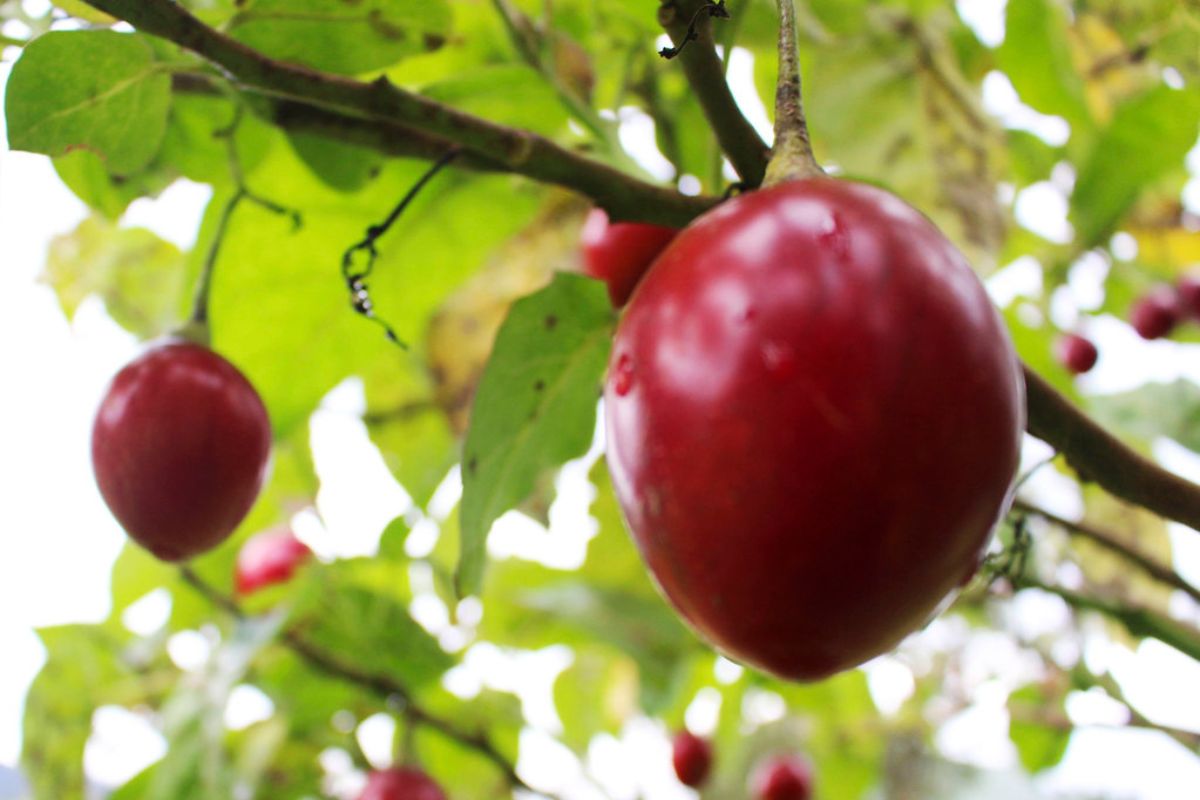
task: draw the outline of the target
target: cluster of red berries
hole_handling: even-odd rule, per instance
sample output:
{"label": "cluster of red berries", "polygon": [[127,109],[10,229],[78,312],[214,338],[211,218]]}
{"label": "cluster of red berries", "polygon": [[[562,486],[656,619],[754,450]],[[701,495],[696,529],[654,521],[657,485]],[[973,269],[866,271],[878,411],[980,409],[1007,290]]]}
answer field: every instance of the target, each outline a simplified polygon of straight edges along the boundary
{"label": "cluster of red berries", "polygon": [[[751,778],[752,791],[754,800],[808,800],[812,797],[813,775],[811,766],[808,761],[797,755],[776,755],[765,760],[756,767]],[[713,750],[710,741],[683,729],[674,737],[672,759],[675,772],[681,783],[696,789],[705,784],[711,772],[713,761]]]}
{"label": "cluster of red berries", "polygon": [[[1200,321],[1200,273],[1191,273],[1180,278],[1174,286],[1159,284],[1140,296],[1130,307],[1129,322],[1134,329],[1143,339],[1153,340],[1169,336],[1179,324],[1187,320]],[[1091,370],[1097,362],[1098,351],[1094,343],[1079,333],[1069,333],[1059,337],[1054,346],[1055,357],[1067,369],[1075,374],[1082,374]]]}

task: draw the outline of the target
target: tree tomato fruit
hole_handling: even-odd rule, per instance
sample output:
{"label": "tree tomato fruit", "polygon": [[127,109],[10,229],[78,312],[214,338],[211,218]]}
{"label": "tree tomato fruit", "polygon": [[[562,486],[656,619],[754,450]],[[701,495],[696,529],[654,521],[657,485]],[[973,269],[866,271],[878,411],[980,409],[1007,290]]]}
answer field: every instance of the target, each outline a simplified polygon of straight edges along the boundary
{"label": "tree tomato fruit", "polygon": [[1158,285],[1137,299],[1130,308],[1130,324],[1143,339],[1152,340],[1168,336],[1179,322],[1182,315],[1179,297],[1171,286]]}
{"label": "tree tomato fruit", "polygon": [[1088,339],[1078,334],[1065,334],[1057,339],[1055,343],[1054,352],[1057,359],[1066,369],[1075,374],[1082,374],[1091,370],[1095,365],[1098,359],[1098,352],[1096,346]]}
{"label": "tree tomato fruit", "polygon": [[290,529],[284,529],[262,532],[251,537],[242,546],[238,554],[235,566],[235,586],[238,594],[248,594],[270,585],[285,582],[290,579],[301,564],[312,556],[312,552],[308,546],[298,540]]}
{"label": "tree tomato fruit", "polygon": [[811,800],[813,780],[811,767],[806,760],[798,756],[776,756],[763,763],[756,771],[753,781],[754,800]]}
{"label": "tree tomato fruit", "polygon": [[1024,414],[1021,372],[1004,324],[964,258],[925,217],[889,193],[861,183],[822,178],[781,184],[736,197],[699,217],[665,248],[619,320],[605,386],[608,462],[619,503],[640,552],[665,595],[700,634],[731,657],[787,679],[817,680],[886,652],[927,621],[949,594],[973,574],[1006,502],[1019,457]]}
{"label": "tree tomato fruit", "polygon": [[1194,320],[1200,320],[1200,272],[1192,272],[1181,277],[1176,284],[1176,290],[1182,311]]}
{"label": "tree tomato fruit", "polygon": [[622,307],[627,301],[635,287],[659,253],[679,233],[678,229],[642,223],[610,223],[607,213],[598,207],[589,212],[580,236],[586,275],[605,281],[613,307]]}
{"label": "tree tomato fruit", "polygon": [[682,784],[696,788],[706,782],[711,770],[713,757],[712,747],[708,740],[697,736],[686,730],[681,730],[673,737],[672,760],[674,771]]}
{"label": "tree tomato fruit", "polygon": [[208,348],[187,341],[172,340],[153,346],[118,372],[105,393],[95,419],[92,436],[92,459],[99,490],[115,517],[133,539],[163,561],[180,561],[207,551],[226,539],[249,511],[264,481],[271,444],[271,431],[266,410],[257,392],[232,364]]}
{"label": "tree tomato fruit", "polygon": [[374,771],[369,775],[367,784],[357,800],[446,800],[446,796],[439,786],[421,770],[409,767],[395,767],[385,770]]}

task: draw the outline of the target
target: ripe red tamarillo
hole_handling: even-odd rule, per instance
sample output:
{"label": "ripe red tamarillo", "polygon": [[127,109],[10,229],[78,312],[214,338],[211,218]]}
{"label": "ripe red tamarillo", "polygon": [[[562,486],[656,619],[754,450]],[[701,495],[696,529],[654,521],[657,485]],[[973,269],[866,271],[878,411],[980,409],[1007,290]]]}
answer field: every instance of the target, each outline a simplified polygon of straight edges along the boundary
{"label": "ripe red tamarillo", "polygon": [[98,487],[111,511],[132,539],[163,561],[182,561],[216,547],[230,535],[252,507],[265,478],[271,443],[271,430],[266,410],[256,390],[231,363],[205,346],[182,340],[170,340],[152,346],[117,373],[106,392],[96,415],[92,436],[92,459]]}
{"label": "ripe red tamarillo", "polygon": [[693,221],[659,255],[620,318],[605,386],[608,463],[622,511],[642,556],[665,595],[697,632],[730,657],[786,679],[815,680],[851,667],[889,650],[924,623],[975,571],[1006,502],[1019,455],[1024,417],[1022,375],[1004,324],[965,259],[929,220],[892,194],[865,184],[819,177],[780,183],[731,199]]}

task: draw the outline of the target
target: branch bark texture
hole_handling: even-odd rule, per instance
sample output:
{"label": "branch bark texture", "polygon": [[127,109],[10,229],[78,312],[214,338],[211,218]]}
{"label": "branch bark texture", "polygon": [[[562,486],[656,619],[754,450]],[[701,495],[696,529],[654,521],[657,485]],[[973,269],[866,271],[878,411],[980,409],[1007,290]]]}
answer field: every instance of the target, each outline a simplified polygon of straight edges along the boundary
{"label": "branch bark texture", "polygon": [[[478,168],[508,171],[578,191],[606,208],[614,218],[682,226],[716,203],[716,198],[690,197],[637,179],[530,132],[502,126],[408,92],[385,81],[367,83],[273,60],[204,25],[172,0],[86,0],[91,6],[126,21],[141,31],[168,39],[217,65],[242,86],[277,99],[280,123],[316,131],[335,129],[354,140],[387,152],[421,156],[443,143],[465,147],[468,163]],[[1075,408],[1036,373],[1025,367],[1029,432],[1060,451],[1085,480],[1093,481],[1112,494],[1200,531],[1200,487],[1166,470],[1132,450]],[[766,167],[768,150],[733,102],[722,72],[706,23],[701,38],[679,56],[723,148],[744,176]],[[667,0],[673,14],[663,20],[666,26],[687,25],[687,11],[702,6],[701,0]],[[692,59],[704,65],[687,66]]]}

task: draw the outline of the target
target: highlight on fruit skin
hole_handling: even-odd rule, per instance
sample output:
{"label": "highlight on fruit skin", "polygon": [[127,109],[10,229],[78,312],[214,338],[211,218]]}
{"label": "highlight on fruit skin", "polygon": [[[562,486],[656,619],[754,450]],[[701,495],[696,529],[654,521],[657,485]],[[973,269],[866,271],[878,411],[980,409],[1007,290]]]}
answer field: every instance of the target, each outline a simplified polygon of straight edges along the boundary
{"label": "highlight on fruit skin", "polygon": [[608,465],[626,523],[653,577],[670,602],[701,637],[730,658],[787,680],[819,680],[888,652],[930,619],[977,568],[996,524],[1006,510],[1025,425],[1021,370],[1003,321],[962,255],[929,220],[889,192],[852,181],[817,178],[783,183],[735,197],[701,216],[679,234],[646,275],[619,320],[604,390]]}
{"label": "highlight on fruit skin", "polygon": [[685,785],[695,788],[703,785],[710,775],[713,761],[713,748],[709,741],[685,729],[677,732],[672,741],[672,764],[677,777]]}
{"label": "highlight on fruit skin", "polygon": [[313,556],[311,549],[296,538],[291,529],[286,527],[256,534],[247,540],[240,549],[235,564],[235,588],[238,594],[246,595],[272,585],[283,583],[291,579],[300,566]]}
{"label": "highlight on fruit skin", "polygon": [[217,547],[235,530],[255,502],[267,474],[272,437],[267,411],[254,387],[230,362],[207,347],[182,339],[169,339],[152,345],[117,373],[102,398],[93,425],[91,451],[97,485],[108,507],[130,537],[158,558],[170,562],[182,561]]}

